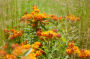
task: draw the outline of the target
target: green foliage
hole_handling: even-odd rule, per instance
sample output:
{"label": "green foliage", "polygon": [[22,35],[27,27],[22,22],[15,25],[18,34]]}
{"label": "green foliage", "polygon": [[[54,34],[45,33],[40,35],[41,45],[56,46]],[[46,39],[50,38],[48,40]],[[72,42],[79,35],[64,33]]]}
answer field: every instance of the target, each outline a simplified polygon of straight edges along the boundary
{"label": "green foliage", "polygon": [[[70,1],[72,0],[66,0],[68,1],[64,0],[15,0],[11,1],[7,0],[8,1],[4,0],[1,2],[3,3],[1,11],[2,12],[4,13],[0,14],[0,24],[3,24],[1,25],[0,26],[0,33],[3,33],[1,34],[0,35],[0,45],[1,47],[3,43],[2,42],[6,39],[4,35],[6,34],[3,31],[6,26],[10,29],[17,25],[19,25],[22,27],[18,29],[24,29],[24,33],[22,37],[20,38],[22,43],[23,41],[28,40],[30,41],[27,43],[31,44],[35,42],[36,41],[40,41],[40,40],[36,35],[36,30],[31,27],[31,26],[21,23],[17,22],[20,20],[21,16],[23,16],[26,11],[29,13],[32,11],[32,7],[33,5],[37,5],[39,7],[40,11],[40,13],[45,12],[49,14],[54,14],[58,16],[61,15],[59,16],[64,16],[71,13],[72,14],[76,14],[74,15],[79,16],[81,17],[81,21],[79,22],[73,22],[73,23],[64,19],[56,21],[56,22],[50,19],[49,18],[50,23],[44,27],[42,24],[41,27],[43,30],[52,30],[53,28],[58,30],[58,32],[56,32],[61,34],[61,38],[59,39],[54,40],[50,42],[45,42],[41,41],[43,44],[43,49],[46,53],[46,54],[44,57],[43,54],[40,58],[40,59],[44,58],[43,59],[49,58],[47,59],[68,59],[70,58],[66,53],[65,51],[68,43],[68,41],[73,40],[78,43],[76,44],[78,45],[82,48],[83,44],[83,42],[82,42],[83,41],[87,40],[83,38],[86,38],[82,36],[85,35],[81,33],[88,31],[87,30],[90,22],[88,18],[89,16],[89,10],[87,6],[89,4],[88,1],[74,0]],[[13,41],[11,42],[16,42],[14,41]],[[79,45],[80,43],[82,45]],[[89,39],[88,37],[87,39]],[[81,42],[81,38],[82,40]]]}

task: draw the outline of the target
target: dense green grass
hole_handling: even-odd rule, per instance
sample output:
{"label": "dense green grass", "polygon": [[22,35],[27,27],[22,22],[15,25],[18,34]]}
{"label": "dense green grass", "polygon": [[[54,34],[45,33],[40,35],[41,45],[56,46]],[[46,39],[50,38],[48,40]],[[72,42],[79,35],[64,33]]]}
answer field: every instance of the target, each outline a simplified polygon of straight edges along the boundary
{"label": "dense green grass", "polygon": [[[79,24],[76,25],[79,26],[79,29],[78,29],[80,33],[80,35],[79,33],[80,37],[81,41],[82,39],[81,44],[85,45],[85,48],[87,44],[89,39],[90,39],[90,22],[89,15],[90,17],[90,12],[89,7],[90,9],[89,3],[90,1],[88,0],[0,0],[0,45],[2,44],[1,42],[5,39],[3,29],[8,26],[8,28],[10,28],[15,26],[19,23],[17,23],[20,19],[21,16],[25,14],[23,13],[27,11],[29,14],[32,10],[32,6],[34,5],[38,6],[38,7],[40,10],[40,12],[46,12],[48,14],[54,14],[58,16],[66,16],[68,14],[73,14],[77,16],[80,16],[81,18],[81,20]],[[87,43],[86,44],[82,44],[85,43],[86,41],[87,39]],[[19,25],[21,25],[20,23]],[[75,34],[74,32],[73,34]],[[90,43],[89,44],[90,46]]]}

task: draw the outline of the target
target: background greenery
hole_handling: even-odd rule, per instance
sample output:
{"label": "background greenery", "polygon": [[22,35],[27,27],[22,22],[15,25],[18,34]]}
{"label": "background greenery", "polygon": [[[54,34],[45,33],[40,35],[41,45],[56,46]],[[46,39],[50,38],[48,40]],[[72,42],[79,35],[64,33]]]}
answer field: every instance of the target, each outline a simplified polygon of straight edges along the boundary
{"label": "background greenery", "polygon": [[[89,3],[90,5],[90,0],[0,0],[0,44],[1,46],[4,42],[3,41],[5,38],[4,31],[3,31],[5,27],[6,29],[7,25],[9,29],[10,28],[13,27],[17,25],[19,20],[20,20],[21,16],[23,16],[26,11],[29,13],[32,11],[32,6],[34,5],[38,6],[38,7],[40,10],[40,12],[45,12],[49,14],[54,14],[58,16],[65,16],[69,14],[74,14],[76,16],[80,16],[81,18],[81,22],[80,20],[79,24],[74,24],[80,28],[74,28],[79,31],[78,32],[76,31],[75,33],[71,33],[74,34],[74,35],[78,33],[79,38],[76,40],[81,44],[80,47],[88,49],[90,49],[90,45],[89,47],[90,43],[90,7]],[[21,24],[19,23],[19,25],[23,25]]]}

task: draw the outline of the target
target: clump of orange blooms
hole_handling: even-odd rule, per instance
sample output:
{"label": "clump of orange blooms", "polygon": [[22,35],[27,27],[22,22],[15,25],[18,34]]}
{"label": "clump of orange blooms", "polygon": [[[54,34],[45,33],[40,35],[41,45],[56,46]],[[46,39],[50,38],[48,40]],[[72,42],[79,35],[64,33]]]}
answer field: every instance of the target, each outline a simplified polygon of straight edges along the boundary
{"label": "clump of orange blooms", "polygon": [[44,21],[47,16],[46,13],[41,13],[40,15],[39,10],[36,6],[33,6],[33,10],[29,15],[28,13],[21,17],[21,21],[24,21],[29,24],[30,22],[32,25],[32,27],[37,27],[38,25],[39,20],[43,25],[43,19]]}
{"label": "clump of orange blooms", "polygon": [[0,51],[0,56],[5,56],[7,54],[5,50],[3,49],[1,50]]}
{"label": "clump of orange blooms", "polygon": [[34,44],[32,44],[32,48],[35,49],[37,49],[43,45],[39,42],[34,42]]}
{"label": "clump of orange blooms", "polygon": [[79,50],[80,49],[76,46],[75,45],[73,41],[72,41],[68,43],[68,48],[66,49],[66,53],[70,55],[73,54],[77,53]]}
{"label": "clump of orange blooms", "polygon": [[84,58],[90,58],[90,50],[87,50],[81,49],[78,54],[79,57]]}
{"label": "clump of orange blooms", "polygon": [[36,53],[32,53],[27,56],[22,56],[21,59],[38,59],[35,54]]}
{"label": "clump of orange blooms", "polygon": [[33,59],[37,59],[37,56],[41,56],[41,55],[46,53],[41,49],[39,48],[43,45],[39,42],[35,42],[34,44],[30,45],[31,44],[22,45],[18,47],[17,47],[13,50],[12,54],[16,56],[20,56],[24,54],[26,52],[31,48],[32,49],[30,53],[26,56],[24,56],[20,59],[27,59],[32,58]]}
{"label": "clump of orange blooms", "polygon": [[17,57],[15,55],[11,54],[7,54],[4,59],[17,59]]}
{"label": "clump of orange blooms", "polygon": [[8,30],[6,27],[5,30],[4,30],[7,35],[9,35],[9,38],[10,40],[18,37],[22,36],[23,32],[22,30],[19,31],[15,29]]}
{"label": "clump of orange blooms", "polygon": [[62,18],[61,16],[59,17],[58,17],[55,15],[50,15],[48,16],[54,20],[55,21],[63,19]]}
{"label": "clump of orange blooms", "polygon": [[55,30],[45,31],[43,31],[39,30],[38,32],[37,30],[37,35],[41,38],[49,39],[52,38],[57,38],[55,37],[60,38],[61,37],[59,33],[58,35],[57,31],[56,33]]}
{"label": "clump of orange blooms", "polygon": [[48,18],[50,18],[54,20],[55,21],[63,19],[61,18],[63,17],[58,17],[55,15],[48,15],[45,13],[39,13],[39,8],[38,10],[37,6],[33,6],[33,10],[30,14],[26,13],[25,14],[25,15],[21,17],[20,21],[25,21],[25,23],[32,24],[32,27],[36,28],[38,25],[40,21],[40,24],[44,24],[45,25],[48,20]]}
{"label": "clump of orange blooms", "polygon": [[[38,56],[39,58],[42,54],[45,55],[45,53],[41,48],[42,44],[39,42],[33,42],[35,43],[31,45],[29,44],[21,43],[20,45],[18,44],[12,44],[11,47],[14,48],[11,54],[6,53],[6,51],[4,50],[0,50],[0,57],[3,56],[4,56],[4,59],[17,59],[18,56],[21,56],[21,59],[38,59]],[[25,56],[23,55],[28,51],[30,50],[28,49],[31,49],[31,53],[30,51],[29,54]],[[26,41],[25,40],[25,42],[26,42]]]}
{"label": "clump of orange blooms", "polygon": [[38,51],[33,50],[35,51],[31,50],[33,51],[27,56],[22,56],[21,59],[38,59],[38,57],[39,57],[43,54],[44,54],[46,53],[42,50],[36,50]]}
{"label": "clump of orange blooms", "polygon": [[82,49],[81,50],[76,46],[75,45],[73,41],[72,41],[68,43],[68,48],[66,49],[66,53],[70,55],[74,54],[72,55],[78,55],[78,57],[85,58],[90,58],[90,50],[86,50]]}
{"label": "clump of orange blooms", "polygon": [[[60,20],[64,17],[59,16],[61,17],[57,17],[56,15],[48,15],[45,13],[40,13],[39,8],[38,10],[37,6],[33,6],[32,9],[33,7],[33,11],[30,13],[26,12],[24,15],[24,16],[21,17],[20,21],[22,21],[26,23],[34,28],[36,28],[35,31],[36,31],[36,35],[42,40],[46,40],[45,39],[49,41],[48,39],[53,39],[60,38],[61,36],[61,35],[57,33],[57,29],[50,30],[44,31],[46,29],[44,25],[48,24],[51,19],[54,21]],[[11,43],[9,44],[10,41],[6,41],[7,43],[7,45],[4,45],[2,50],[0,50],[0,57],[4,56],[4,59],[17,59],[17,57],[21,57],[21,59],[38,59],[38,57],[42,56],[40,55],[45,55],[45,53],[42,49],[42,45],[41,42],[35,42],[31,45],[26,43],[29,41],[22,42],[24,43],[19,42],[17,41],[21,41],[20,40],[16,40],[15,42],[11,44]],[[90,57],[90,50],[78,50],[80,49],[76,46],[75,45],[73,41],[71,42],[69,42],[68,47],[66,50],[67,54],[71,55],[72,54],[77,54],[78,56],[83,58],[84,57]],[[4,29],[4,30],[6,34],[10,40],[14,39],[18,39],[19,36],[19,39],[20,39],[21,35],[22,37],[23,31],[24,30],[17,30],[17,28],[21,26],[18,26],[20,25],[16,26],[12,29],[10,30],[7,28]],[[64,18],[71,20],[72,21],[76,21],[81,19],[78,17],[74,17],[76,16],[69,14],[71,15],[69,15]],[[8,48],[11,48],[10,50],[11,54],[9,54],[4,50]],[[43,28],[44,30],[41,29]],[[10,47],[9,46],[10,44]]]}
{"label": "clump of orange blooms", "polygon": [[49,37],[47,38],[52,38],[57,37],[58,33],[55,32],[51,30],[51,31],[42,32],[41,35],[42,36]]}
{"label": "clump of orange blooms", "polygon": [[13,49],[19,46],[19,44],[17,43],[15,44],[11,44],[11,48]]}
{"label": "clump of orange blooms", "polygon": [[51,15],[51,18],[55,21],[59,20],[57,19],[59,18],[55,15]]}
{"label": "clump of orange blooms", "polygon": [[32,45],[27,44],[25,45],[23,45],[15,48],[12,53],[13,54],[17,56],[19,56],[25,53],[31,46]]}
{"label": "clump of orange blooms", "polygon": [[65,17],[67,19],[73,21],[79,21],[80,19],[80,17],[77,17],[71,14],[69,14],[69,15]]}

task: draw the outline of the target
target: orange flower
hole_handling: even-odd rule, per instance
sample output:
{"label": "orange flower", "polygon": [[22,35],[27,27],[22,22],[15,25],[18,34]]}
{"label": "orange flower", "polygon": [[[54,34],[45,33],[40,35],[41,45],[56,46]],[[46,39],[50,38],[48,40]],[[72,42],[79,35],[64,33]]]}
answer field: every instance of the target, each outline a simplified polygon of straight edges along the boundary
{"label": "orange flower", "polygon": [[71,55],[72,53],[71,49],[69,48],[67,48],[66,51],[67,54]]}
{"label": "orange flower", "polygon": [[36,56],[41,56],[41,54],[42,54],[40,50],[38,51],[36,51]]}
{"label": "orange flower", "polygon": [[17,34],[18,32],[18,36],[22,36],[22,31],[18,31]]}
{"label": "orange flower", "polygon": [[57,32],[57,29],[54,29],[51,31],[56,32]]}
{"label": "orange flower", "polygon": [[57,16],[53,15],[51,15],[51,18],[55,21],[59,20],[58,19]]}
{"label": "orange flower", "polygon": [[72,22],[75,21],[80,20],[80,17],[77,17],[71,14],[70,13],[67,17],[66,15],[66,19],[68,19],[72,21]]}
{"label": "orange flower", "polygon": [[36,42],[32,45],[33,49],[37,49],[43,45],[39,42]]}
{"label": "orange flower", "polygon": [[12,39],[14,39],[14,35],[13,34],[9,36],[10,41]]}
{"label": "orange flower", "polygon": [[36,14],[34,17],[35,20],[39,20],[40,21],[45,20],[43,19],[47,17],[43,14]]}
{"label": "orange flower", "polygon": [[79,50],[81,51],[78,53],[79,58],[80,56],[81,58],[86,57],[85,50],[81,49],[83,50]]}
{"label": "orange flower", "polygon": [[20,36],[22,36],[23,31],[22,30],[20,31],[14,30],[16,29],[11,29],[11,30],[13,34],[10,34],[9,37],[10,40]]}
{"label": "orange flower", "polygon": [[33,6],[33,10],[37,9],[37,6]]}
{"label": "orange flower", "polygon": [[34,24],[32,24],[32,27],[36,27],[36,25]]}
{"label": "orange flower", "polygon": [[4,50],[0,50],[0,56],[2,56],[6,55],[6,51]]}
{"label": "orange flower", "polygon": [[29,21],[25,20],[25,23],[28,24],[29,24]]}
{"label": "orange flower", "polygon": [[19,44],[17,42],[16,44],[12,44],[11,47],[12,48],[14,49],[15,48],[19,46]]}
{"label": "orange flower", "polygon": [[38,49],[39,47],[39,45],[36,45],[34,44],[32,45],[33,49]]}
{"label": "orange flower", "polygon": [[15,29],[11,29],[12,32],[15,32]]}
{"label": "orange flower", "polygon": [[79,22],[80,18],[81,17],[76,17],[76,21],[77,19]]}
{"label": "orange flower", "polygon": [[57,37],[60,38],[62,36],[59,34],[57,34]]}
{"label": "orange flower", "polygon": [[34,53],[30,53],[29,55],[24,58],[28,59],[37,59],[36,54]]}
{"label": "orange flower", "polygon": [[27,19],[31,19],[32,18],[32,14],[26,14]]}
{"label": "orange flower", "polygon": [[77,57],[84,58],[90,58],[90,50],[83,50],[85,49],[78,50],[80,49],[76,46],[75,46],[73,41],[72,41],[70,42],[69,42],[67,50],[66,48],[66,53],[70,55],[73,54],[77,54],[79,56]]}
{"label": "orange flower", "polygon": [[4,30],[8,35],[10,31],[6,28]]}
{"label": "orange flower", "polygon": [[36,35],[39,36],[40,36],[42,31],[41,30],[37,30],[39,31],[36,31]]}
{"label": "orange flower", "polygon": [[56,37],[60,38],[61,37],[60,34],[57,33],[53,31],[47,31],[45,32],[41,32],[41,37],[52,38],[56,38]]}
{"label": "orange flower", "polygon": [[32,45],[26,44],[28,45],[23,45],[15,48],[12,53],[14,55],[19,56],[25,53],[31,46]]}
{"label": "orange flower", "polygon": [[15,56],[11,54],[7,54],[5,57],[5,59],[17,59],[16,56]]}
{"label": "orange flower", "polygon": [[73,54],[78,54],[79,52],[79,48],[76,46],[75,46],[73,41],[70,41],[68,44],[68,48],[66,49],[66,53],[70,55]]}
{"label": "orange flower", "polygon": [[26,15],[25,15],[21,17],[20,21],[24,21],[26,19]]}
{"label": "orange flower", "polygon": [[87,58],[85,57],[90,58],[90,50],[87,50],[81,49],[78,54],[78,56],[82,58]]}
{"label": "orange flower", "polygon": [[90,58],[90,50],[85,50],[86,56],[86,57]]}
{"label": "orange flower", "polygon": [[39,9],[34,9],[35,14],[36,13],[39,13]]}
{"label": "orange flower", "polygon": [[69,47],[74,47],[74,42],[72,41],[71,40],[68,44]]}
{"label": "orange flower", "polygon": [[63,19],[61,18],[63,17],[59,17],[59,20]]}

